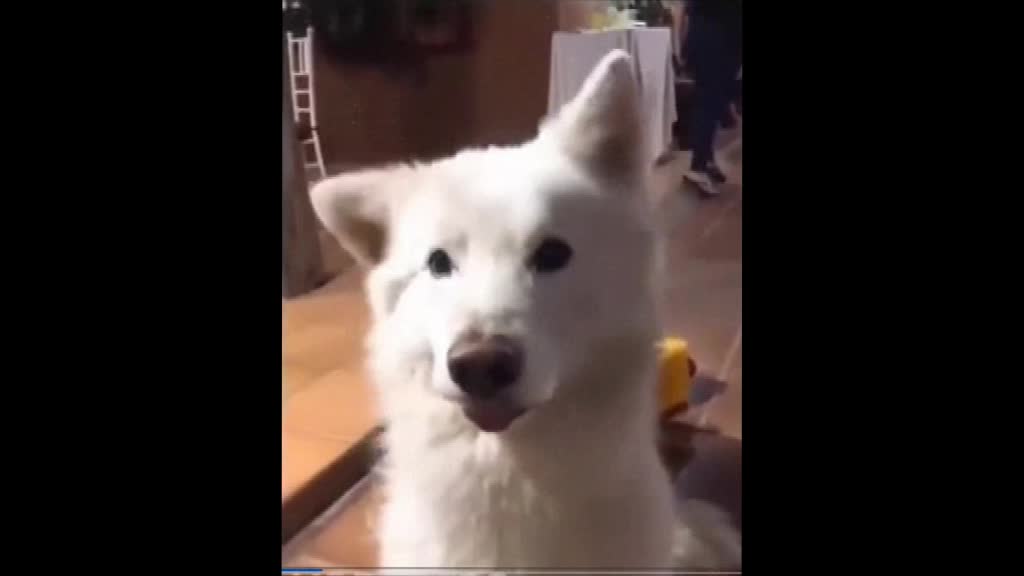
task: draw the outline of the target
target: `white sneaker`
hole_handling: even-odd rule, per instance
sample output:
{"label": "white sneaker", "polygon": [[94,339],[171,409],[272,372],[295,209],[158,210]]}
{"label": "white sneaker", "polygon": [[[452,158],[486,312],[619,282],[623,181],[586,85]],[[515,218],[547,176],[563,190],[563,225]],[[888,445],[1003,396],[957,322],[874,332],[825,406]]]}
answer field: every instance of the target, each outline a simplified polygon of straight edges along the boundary
{"label": "white sneaker", "polygon": [[707,172],[696,171],[692,170],[687,170],[683,175],[684,181],[690,183],[703,193],[712,196],[716,196],[720,194],[720,190]]}

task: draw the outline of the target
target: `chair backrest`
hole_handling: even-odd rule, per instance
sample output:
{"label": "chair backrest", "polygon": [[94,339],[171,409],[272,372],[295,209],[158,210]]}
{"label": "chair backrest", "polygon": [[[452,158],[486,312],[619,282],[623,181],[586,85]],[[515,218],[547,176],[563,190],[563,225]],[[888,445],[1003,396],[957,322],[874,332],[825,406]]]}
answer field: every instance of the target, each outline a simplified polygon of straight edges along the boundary
{"label": "chair backrest", "polygon": [[[287,33],[288,52],[292,98],[294,115],[297,122],[304,121],[303,115],[308,117],[308,122],[311,127],[316,127],[316,117],[314,97],[315,91],[313,65],[313,32],[312,27],[307,27],[304,36],[297,36],[290,32]],[[305,87],[299,87],[300,79],[305,79]],[[300,100],[300,95],[306,97],[304,102]]]}
{"label": "chair backrest", "polygon": [[310,36],[313,30],[307,29],[305,36],[297,36],[290,32],[287,33],[289,44],[289,63],[293,74],[306,74],[310,73],[311,54],[311,47]]}

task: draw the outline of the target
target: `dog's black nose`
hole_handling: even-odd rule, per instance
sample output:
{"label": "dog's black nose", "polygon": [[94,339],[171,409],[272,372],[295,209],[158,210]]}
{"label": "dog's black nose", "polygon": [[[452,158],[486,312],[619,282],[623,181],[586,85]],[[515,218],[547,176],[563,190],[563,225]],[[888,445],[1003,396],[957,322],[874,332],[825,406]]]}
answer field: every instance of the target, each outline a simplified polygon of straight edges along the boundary
{"label": "dog's black nose", "polygon": [[515,383],[521,374],[524,354],[521,345],[514,339],[502,335],[483,336],[471,334],[458,339],[448,351],[448,367],[451,378],[469,397],[476,399],[487,399],[495,396],[503,389]]}

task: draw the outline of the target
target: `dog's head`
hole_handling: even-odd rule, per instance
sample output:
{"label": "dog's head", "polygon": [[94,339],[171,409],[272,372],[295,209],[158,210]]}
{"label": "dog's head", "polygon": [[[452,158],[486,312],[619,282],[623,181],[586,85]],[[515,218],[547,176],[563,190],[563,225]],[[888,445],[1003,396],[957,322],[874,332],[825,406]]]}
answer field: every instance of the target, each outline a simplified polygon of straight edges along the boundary
{"label": "dog's head", "polygon": [[517,147],[471,150],[428,164],[398,166],[345,174],[317,184],[312,191],[314,209],[325,225],[360,262],[371,269],[366,282],[375,322],[371,339],[371,363],[386,396],[405,395],[460,411],[483,431],[503,431],[517,416],[552,399],[571,383],[609,342],[633,334],[646,334],[652,322],[649,287],[651,239],[643,213],[646,166],[632,63],[624,52],[614,51],[598,64],[575,99],[542,125],[536,138]]}

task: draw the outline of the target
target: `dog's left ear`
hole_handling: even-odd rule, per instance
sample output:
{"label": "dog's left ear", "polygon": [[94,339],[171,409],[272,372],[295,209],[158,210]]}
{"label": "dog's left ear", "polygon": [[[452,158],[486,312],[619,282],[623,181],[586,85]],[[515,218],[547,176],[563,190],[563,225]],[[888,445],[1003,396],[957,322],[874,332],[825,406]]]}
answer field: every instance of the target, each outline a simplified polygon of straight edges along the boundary
{"label": "dog's left ear", "polygon": [[646,153],[643,148],[643,131],[639,106],[638,86],[633,72],[634,62],[624,50],[615,49],[604,56],[585,80],[578,94],[553,117],[542,126],[541,137],[553,137],[561,149],[593,174],[616,179],[633,179],[643,173]]}
{"label": "dog's left ear", "polygon": [[383,168],[362,170],[329,178],[316,184],[310,192],[313,209],[322,223],[351,255],[363,266],[372,267],[379,263],[386,254],[391,207],[412,185],[413,168],[405,165]]}

